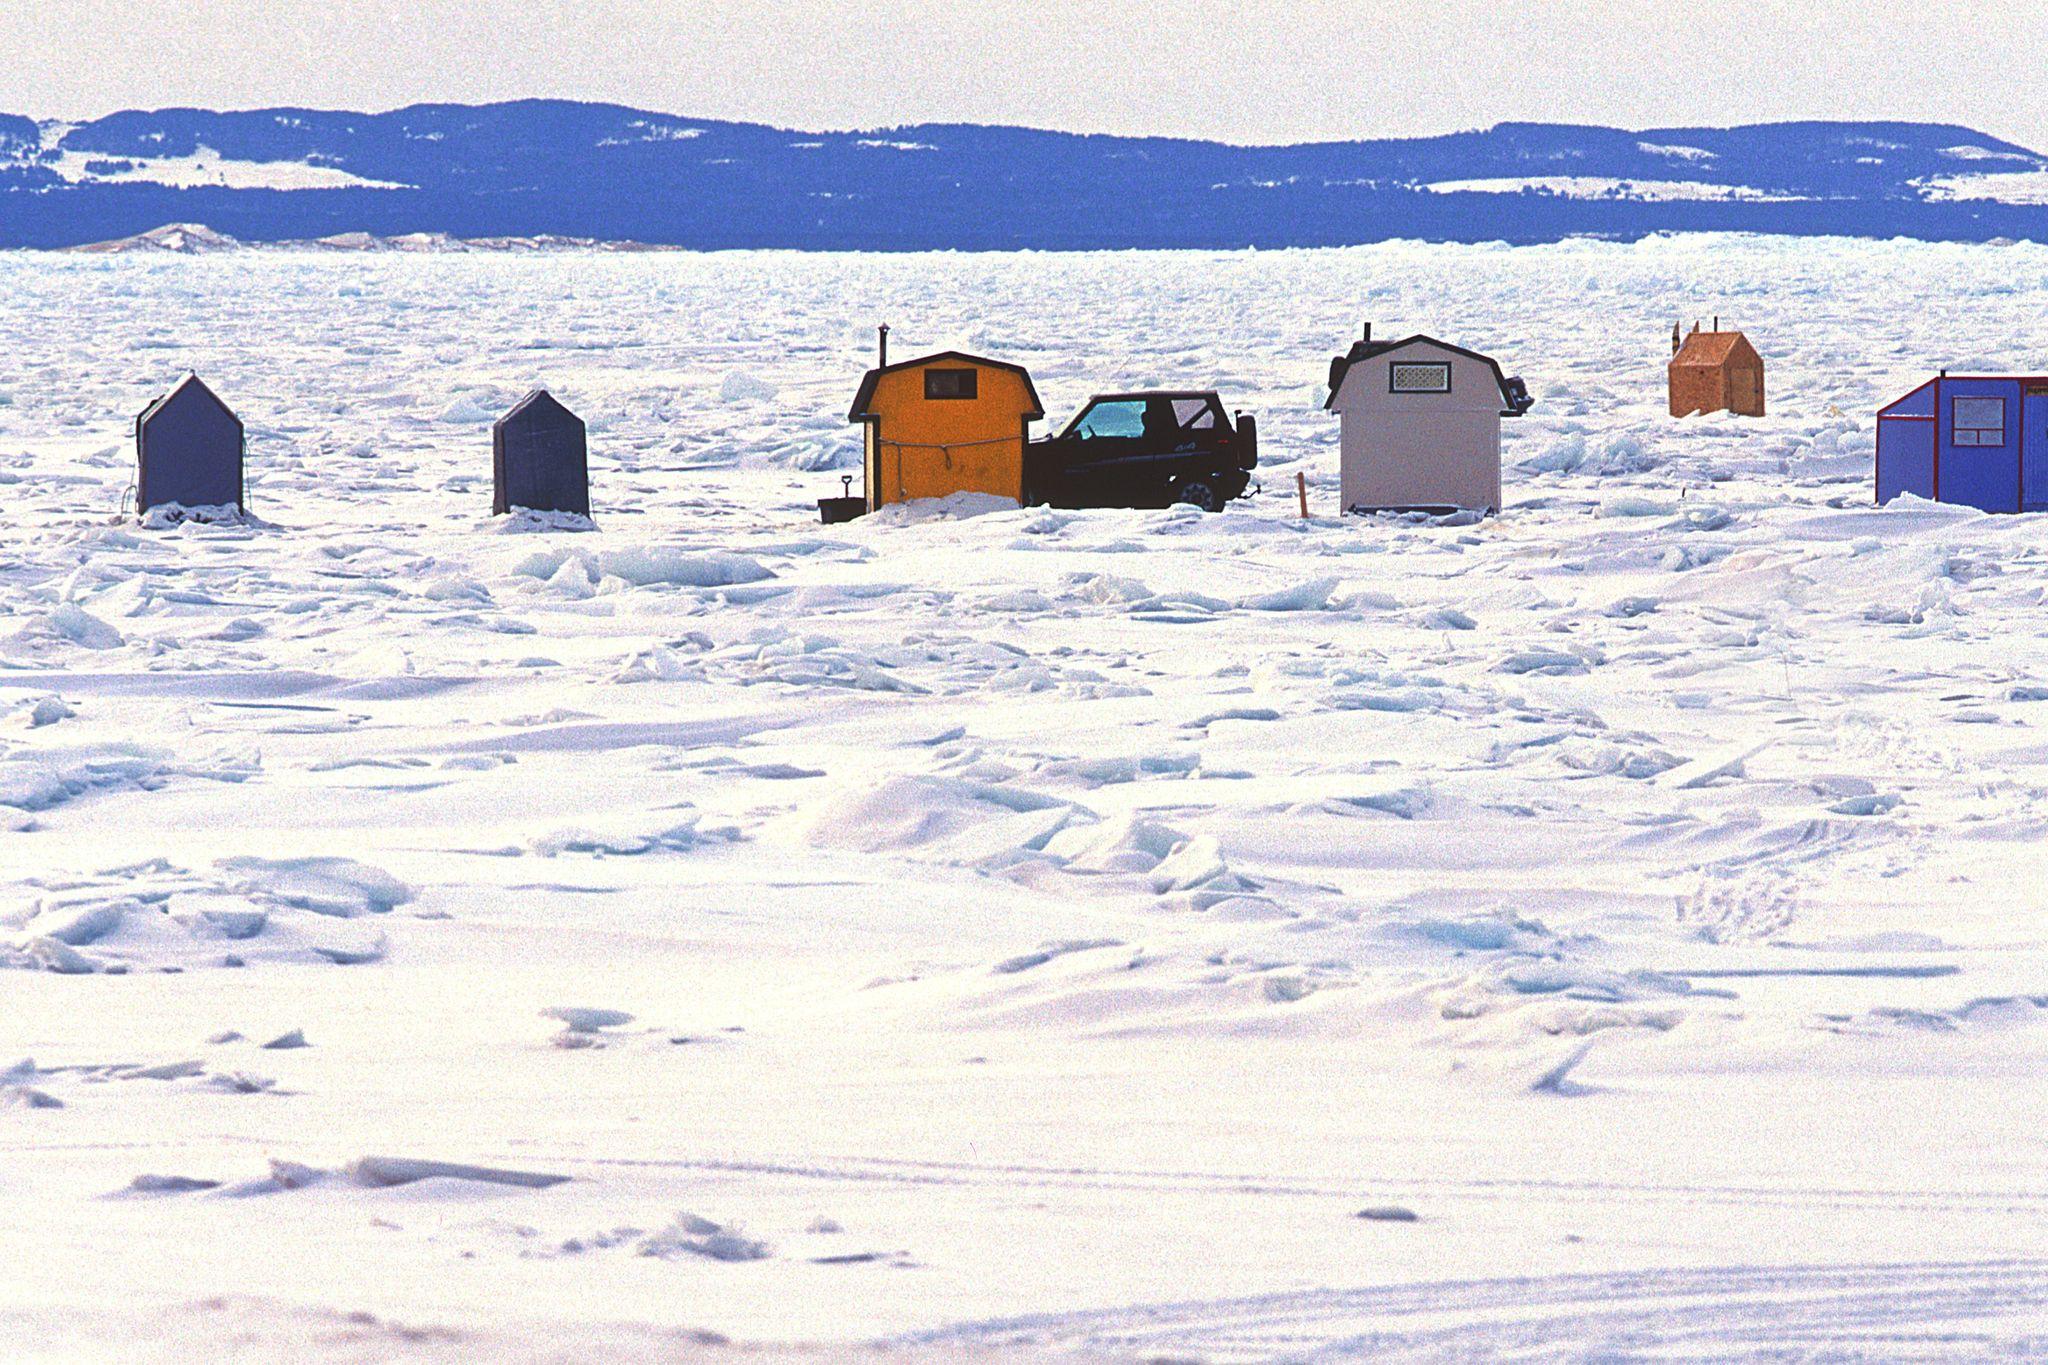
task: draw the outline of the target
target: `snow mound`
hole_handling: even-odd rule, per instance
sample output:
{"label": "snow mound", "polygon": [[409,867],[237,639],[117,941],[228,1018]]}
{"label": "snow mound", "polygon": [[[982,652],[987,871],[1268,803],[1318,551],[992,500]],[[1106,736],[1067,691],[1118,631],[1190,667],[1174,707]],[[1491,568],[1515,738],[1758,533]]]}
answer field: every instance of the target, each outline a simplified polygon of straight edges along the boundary
{"label": "snow mound", "polygon": [[241,527],[257,524],[242,508],[229,504],[188,506],[176,503],[162,503],[154,506],[139,514],[135,521],[144,530],[167,530],[187,525]]}
{"label": "snow mound", "polygon": [[138,879],[91,880],[0,917],[0,966],[78,975],[246,966],[255,962],[292,962],[329,965],[357,965],[381,959],[386,947],[382,933],[344,922],[333,914],[238,891],[203,875],[166,872]]}
{"label": "snow mound", "polygon": [[341,918],[387,912],[413,899],[413,889],[383,870],[347,857],[317,856],[276,859],[247,856],[224,859],[216,865],[231,878],[236,891],[290,907]]}
{"label": "snow mound", "polygon": [[8,653],[33,655],[66,645],[97,651],[116,649],[125,642],[122,633],[113,626],[75,604],[65,603],[26,623],[0,641]]}
{"label": "snow mound", "polygon": [[1247,610],[1274,612],[1304,612],[1321,611],[1326,607],[1338,583],[1336,577],[1322,577],[1303,581],[1288,587],[1246,597],[1240,605]]}
{"label": "snow mound", "polygon": [[690,1213],[682,1213],[665,1229],[649,1236],[638,1244],[637,1251],[641,1256],[665,1259],[680,1255],[688,1255],[721,1262],[745,1262],[768,1259],[773,1253],[768,1244],[745,1236],[737,1230]]}
{"label": "snow mound", "polygon": [[102,744],[57,748],[35,748],[9,745],[0,740],[0,806],[28,812],[46,812],[95,791],[111,789],[151,790],[162,785],[174,770],[170,754],[126,744]]}
{"label": "snow mound", "polygon": [[365,1156],[333,1169],[273,1158],[267,1175],[231,1184],[216,1179],[178,1175],[145,1174],[132,1180],[126,1193],[150,1195],[208,1194],[231,1198],[251,1198],[300,1191],[331,1183],[343,1183],[367,1190],[386,1190],[435,1181],[479,1184],[542,1191],[570,1182],[572,1176],[422,1158]]}
{"label": "snow mound", "polygon": [[603,552],[593,559],[602,576],[616,578],[635,586],[723,587],[754,583],[773,578],[774,572],[748,556],[725,553],[692,553],[661,547]]}
{"label": "snow mound", "polygon": [[526,845],[537,857],[554,858],[566,855],[618,856],[631,857],[660,852],[689,851],[717,837],[700,829],[698,817],[694,813],[678,818],[674,813],[642,817],[623,816],[613,818],[600,827],[581,825],[554,829],[530,839]]}
{"label": "snow mound", "polygon": [[935,499],[920,499],[888,504],[865,517],[858,524],[862,526],[907,527],[923,525],[935,522],[960,521],[999,513],[1020,511],[1020,504],[1012,498],[976,492],[962,492]]}
{"label": "snow mound", "polygon": [[777,387],[743,371],[731,371],[724,377],[719,388],[719,399],[727,404],[772,402],[779,393]]}
{"label": "snow mound", "polygon": [[567,1031],[577,1033],[596,1033],[633,1022],[635,1016],[624,1011],[595,1007],[557,1006],[542,1010],[542,1016],[561,1022]]}
{"label": "snow mound", "polygon": [[710,588],[744,585],[775,578],[774,572],[749,556],[722,552],[690,552],[664,547],[648,547],[591,553],[562,549],[538,551],[520,560],[512,569],[514,574],[536,579],[576,592],[579,584],[593,591],[608,578],[630,587],[664,586]]}
{"label": "snow mound", "polygon": [[851,789],[821,803],[809,818],[808,839],[813,845],[870,854],[893,853],[927,860],[990,868],[1005,866],[1043,852],[1049,840],[1080,814],[1079,808],[1049,796],[1008,785],[940,776],[896,776],[871,787]]}
{"label": "snow mound", "polygon": [[1187,836],[1162,823],[1134,814],[1093,824],[1075,826],[1064,829],[1048,841],[1044,851],[1062,861],[1072,871],[1092,873],[1151,873],[1187,842]]}
{"label": "snow mound", "polygon": [[1141,815],[1133,814],[1093,824],[1071,824],[1046,841],[1043,852],[1070,872],[1092,875],[1132,874],[1157,897],[1181,892],[1194,909],[1206,909],[1224,899],[1256,891],[1259,884],[1234,872],[1225,859],[1218,841],[1210,835],[1192,836]]}
{"label": "snow mound", "polygon": [[8,706],[6,711],[28,729],[40,728],[76,717],[78,711],[58,695],[47,695],[20,700]]}
{"label": "snow mound", "polygon": [[491,518],[484,527],[493,534],[504,535],[593,532],[598,530],[594,520],[588,516],[577,513],[551,510],[545,511],[515,507],[509,513]]}

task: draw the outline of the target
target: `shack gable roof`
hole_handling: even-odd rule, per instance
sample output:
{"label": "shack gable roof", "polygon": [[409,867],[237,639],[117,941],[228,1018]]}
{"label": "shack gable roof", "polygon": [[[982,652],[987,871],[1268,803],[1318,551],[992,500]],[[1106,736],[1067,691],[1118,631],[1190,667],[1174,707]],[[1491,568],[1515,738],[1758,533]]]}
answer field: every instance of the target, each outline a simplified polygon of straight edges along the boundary
{"label": "shack gable roof", "polygon": [[1736,331],[1717,332],[1695,331],[1688,336],[1671,362],[1672,367],[1721,368],[1737,362],[1761,363],[1761,357],[1743,333]]}
{"label": "shack gable roof", "polygon": [[957,351],[946,351],[869,370],[863,379],[849,414],[848,421],[859,422],[873,416],[871,406],[876,389],[882,377],[899,372],[918,369],[941,363],[953,363],[1014,373],[1022,379],[1030,405],[1027,415],[1034,419],[1044,418],[1044,410],[1027,369],[1021,365],[989,359]]}
{"label": "shack gable roof", "polygon": [[1877,414],[1880,418],[1891,416],[1925,418],[1933,415],[1934,391],[1937,384],[1947,382],[1970,383],[2006,383],[2019,386],[2023,394],[2036,394],[2048,392],[2048,375],[2010,373],[2006,374],[1957,374],[1944,372],[1936,378],[1928,380],[1880,409]]}
{"label": "shack gable roof", "polygon": [[188,372],[185,378],[151,403],[137,417],[138,428],[147,425],[158,415],[178,403],[189,401],[202,401],[210,404],[233,423],[238,430],[243,427],[240,419],[196,374]]}
{"label": "shack gable roof", "polygon": [[[1933,414],[1933,396],[1931,392],[1937,381],[1930,379],[1879,410],[1878,416],[1905,415],[1930,418]],[[1917,402],[1924,394],[1927,402]],[[1903,412],[1907,408],[1917,409],[1911,412]]]}
{"label": "shack gable roof", "polygon": [[528,393],[494,424],[494,429],[515,425],[582,426],[582,420],[552,396],[546,389],[536,388]]}
{"label": "shack gable roof", "polygon": [[1447,343],[1425,334],[1416,334],[1400,340],[1388,342],[1358,341],[1346,355],[1333,358],[1331,367],[1325,410],[1334,410],[1336,401],[1351,368],[1358,363],[1388,355],[1415,345],[1426,345],[1479,362],[1490,369],[1499,387],[1504,408],[1502,416],[1522,416],[1533,404],[1521,379],[1506,376],[1497,360],[1481,353]]}

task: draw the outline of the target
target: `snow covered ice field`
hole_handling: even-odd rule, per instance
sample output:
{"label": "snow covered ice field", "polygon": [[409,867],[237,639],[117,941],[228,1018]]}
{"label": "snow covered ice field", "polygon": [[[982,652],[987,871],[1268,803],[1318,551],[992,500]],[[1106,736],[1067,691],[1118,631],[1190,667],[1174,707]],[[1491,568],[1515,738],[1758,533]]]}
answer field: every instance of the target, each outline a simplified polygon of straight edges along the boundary
{"label": "snow covered ice field", "polygon": [[[2040,624],[2048,566],[2040,520],[1869,502],[1874,410],[1933,372],[2037,364],[2048,248],[1692,238],[1639,244],[1208,254],[0,257],[0,1060],[0,1354],[67,1358],[723,1358],[713,1339],[919,1359],[2032,1354],[2048,1353],[2048,688]],[[1208,385],[1261,417],[1265,492],[1222,513],[905,508],[829,529],[814,514],[858,449],[844,413],[883,320],[901,358],[951,345],[1028,363],[1056,420],[1100,389]],[[1507,431],[1507,513],[1465,528],[1336,519],[1336,421],[1319,410],[1326,364],[1366,319],[1496,353],[1538,399]],[[248,422],[251,528],[120,524],[133,414],[190,366]],[[590,421],[597,534],[505,533],[489,521],[489,420],[538,382]],[[1664,416],[1669,324],[1715,313],[1751,332],[1770,362],[1768,420]],[[1297,468],[1320,517],[1293,516]]]}

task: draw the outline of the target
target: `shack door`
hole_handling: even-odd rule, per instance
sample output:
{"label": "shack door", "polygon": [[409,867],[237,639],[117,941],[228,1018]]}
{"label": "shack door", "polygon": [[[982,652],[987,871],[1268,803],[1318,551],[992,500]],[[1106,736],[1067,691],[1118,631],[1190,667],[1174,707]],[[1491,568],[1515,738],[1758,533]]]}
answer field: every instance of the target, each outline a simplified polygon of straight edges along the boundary
{"label": "shack door", "polygon": [[1763,411],[1762,378],[1760,371],[1751,367],[1732,370],[1730,377],[1731,393],[1729,406],[1731,411],[1739,415],[1761,415]]}
{"label": "shack door", "polygon": [[2023,401],[2021,470],[2022,484],[2022,511],[2048,511],[2048,386],[2031,386]]}

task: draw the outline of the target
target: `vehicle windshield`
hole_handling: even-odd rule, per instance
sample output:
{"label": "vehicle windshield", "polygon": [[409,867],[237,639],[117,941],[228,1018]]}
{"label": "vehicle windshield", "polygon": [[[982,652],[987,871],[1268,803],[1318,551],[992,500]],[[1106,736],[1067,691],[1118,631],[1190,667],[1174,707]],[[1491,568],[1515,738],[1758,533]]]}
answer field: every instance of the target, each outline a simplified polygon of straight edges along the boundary
{"label": "vehicle windshield", "polygon": [[1138,400],[1099,403],[1090,408],[1076,422],[1072,434],[1083,439],[1141,437],[1145,432],[1145,402]]}

